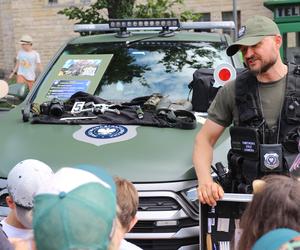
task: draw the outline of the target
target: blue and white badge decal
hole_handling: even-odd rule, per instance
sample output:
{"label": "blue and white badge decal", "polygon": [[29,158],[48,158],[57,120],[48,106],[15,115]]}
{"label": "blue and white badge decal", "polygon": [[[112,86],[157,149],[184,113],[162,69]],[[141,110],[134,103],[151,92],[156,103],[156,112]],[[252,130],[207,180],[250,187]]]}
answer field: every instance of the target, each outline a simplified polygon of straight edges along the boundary
{"label": "blue and white badge decal", "polygon": [[85,131],[85,135],[92,138],[105,139],[110,139],[121,136],[127,133],[128,129],[126,127],[119,125],[97,125],[99,126],[92,127],[88,129]]}
{"label": "blue and white badge decal", "polygon": [[128,126],[120,125],[104,124],[100,124],[98,125],[81,125],[81,129],[80,129],[73,134],[74,139],[99,146],[106,144],[124,141],[129,140],[133,138],[137,135],[136,128],[139,126]]}

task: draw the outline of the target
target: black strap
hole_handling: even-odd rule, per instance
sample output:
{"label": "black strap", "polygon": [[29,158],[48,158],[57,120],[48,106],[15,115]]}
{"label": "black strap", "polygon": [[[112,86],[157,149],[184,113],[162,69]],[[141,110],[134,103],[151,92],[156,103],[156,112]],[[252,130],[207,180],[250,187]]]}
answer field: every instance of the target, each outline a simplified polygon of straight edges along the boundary
{"label": "black strap", "polygon": [[239,76],[236,81],[236,98],[235,96],[236,103],[239,113],[239,126],[243,126],[255,124],[256,125],[261,124],[263,120],[260,108],[259,107],[257,99],[257,79],[250,71],[246,71]]}
{"label": "black strap", "polygon": [[194,129],[196,126],[196,118],[194,114],[192,112],[184,110],[180,110],[162,109],[158,109],[157,112],[158,116],[163,117],[164,117],[169,123],[174,124],[174,127],[182,129]]}

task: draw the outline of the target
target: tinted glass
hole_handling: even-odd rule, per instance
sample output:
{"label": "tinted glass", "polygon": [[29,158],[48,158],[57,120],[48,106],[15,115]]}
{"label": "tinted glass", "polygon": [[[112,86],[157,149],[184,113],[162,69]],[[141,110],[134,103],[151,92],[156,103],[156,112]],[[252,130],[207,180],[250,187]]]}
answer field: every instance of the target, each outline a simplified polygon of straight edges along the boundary
{"label": "tinted glass", "polygon": [[192,78],[194,71],[199,68],[213,68],[218,64],[226,62],[231,63],[225,53],[226,45],[215,42],[158,42],[138,42],[127,46],[123,43],[112,43],[69,45],[65,52],[68,54],[113,54],[113,57],[104,75],[100,81],[95,94],[105,99],[122,101],[131,99],[140,96],[150,95],[154,93],[160,93],[164,95],[168,95],[170,99],[178,100],[179,99],[187,99],[189,91],[188,85]]}

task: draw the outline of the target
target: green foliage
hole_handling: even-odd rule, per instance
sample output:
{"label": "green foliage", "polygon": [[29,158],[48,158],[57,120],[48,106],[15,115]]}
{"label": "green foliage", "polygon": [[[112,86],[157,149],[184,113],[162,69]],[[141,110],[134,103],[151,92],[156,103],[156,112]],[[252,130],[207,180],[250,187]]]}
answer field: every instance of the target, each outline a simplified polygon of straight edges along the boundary
{"label": "green foliage", "polygon": [[[72,6],[59,11],[58,14],[62,14],[66,16],[72,20],[78,20],[77,23],[82,24],[95,23],[93,24],[102,23],[106,23],[108,18],[124,18],[132,16],[133,7],[135,0],[97,0],[95,3],[90,5],[90,7],[80,7]],[[108,17],[103,14],[106,9],[108,10]]]}
{"label": "green foliage", "polygon": [[93,4],[91,4],[89,8],[72,6],[59,11],[58,14],[62,14],[66,16],[71,20],[78,20],[78,23],[83,24],[95,23],[95,24],[99,23],[103,23],[106,22],[107,18],[103,17],[100,13],[101,10],[106,8],[108,7],[107,2],[107,0],[98,0]]}
{"label": "green foliage", "polygon": [[163,18],[176,17],[180,18],[181,21],[189,21],[187,20],[197,21],[201,17],[201,13],[191,13],[193,12],[188,10],[179,14],[179,16],[172,10],[175,5],[180,6],[184,5],[184,0],[148,0],[146,4],[140,4],[135,7],[134,12],[134,17],[139,18]]}
{"label": "green foliage", "polygon": [[183,0],[148,0],[146,4],[140,4],[136,6],[134,12],[134,16],[138,18],[163,18],[176,17],[175,13],[171,9],[173,5],[178,4],[183,4]]}
{"label": "green foliage", "polygon": [[[132,17],[139,18],[161,18],[178,17],[182,21],[186,21],[190,20],[194,21],[199,20],[201,14],[197,13],[192,13],[192,11],[185,11],[179,14],[179,16],[172,10],[175,5],[180,6],[184,5],[184,0],[149,0],[144,4],[139,4],[134,8],[135,0],[97,0],[95,3],[90,5],[90,7],[80,7],[72,6],[59,11],[58,14],[62,14],[66,16],[72,20],[78,20],[77,24],[78,23],[82,24],[95,23],[106,23],[108,18],[128,18]],[[108,11],[108,17],[102,14],[104,9]]]}
{"label": "green foliage", "polygon": [[133,9],[135,1],[136,0],[108,0],[108,10],[109,18],[128,18],[132,17],[133,13]]}
{"label": "green foliage", "polygon": [[201,13],[193,13],[192,11],[186,10],[188,11],[185,11],[181,13],[180,14],[180,20],[184,22],[187,21],[199,21],[202,15]]}

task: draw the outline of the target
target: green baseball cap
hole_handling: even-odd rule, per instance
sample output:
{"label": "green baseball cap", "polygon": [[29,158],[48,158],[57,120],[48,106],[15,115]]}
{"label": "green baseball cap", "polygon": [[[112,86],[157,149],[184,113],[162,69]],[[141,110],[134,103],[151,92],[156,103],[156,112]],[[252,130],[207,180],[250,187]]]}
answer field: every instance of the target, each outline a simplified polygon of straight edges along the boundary
{"label": "green baseball cap", "polygon": [[97,250],[107,250],[113,233],[113,227],[116,216],[116,210],[117,204],[115,191],[115,187],[111,187],[113,179],[108,181],[107,176],[104,172],[104,179],[101,178],[101,173],[97,176],[85,170],[65,167],[56,172],[51,179],[42,186],[38,191],[34,199],[33,220],[34,237],[37,249],[48,250],[65,250],[74,249]]}
{"label": "green baseball cap", "polygon": [[268,17],[255,15],[247,20],[245,26],[242,26],[238,33],[238,40],[236,41],[231,45],[227,48],[226,52],[228,56],[232,56],[236,53],[237,53],[240,48],[241,45],[250,46],[252,46],[260,42],[264,37],[280,34],[280,32],[277,25],[269,18]]}

